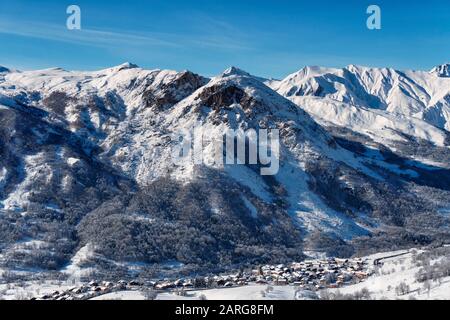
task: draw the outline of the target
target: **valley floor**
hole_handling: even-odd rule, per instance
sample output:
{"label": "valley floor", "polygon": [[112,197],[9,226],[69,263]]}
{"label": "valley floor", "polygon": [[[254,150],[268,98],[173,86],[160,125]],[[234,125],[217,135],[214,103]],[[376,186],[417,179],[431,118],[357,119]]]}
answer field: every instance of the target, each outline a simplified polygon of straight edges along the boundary
{"label": "valley floor", "polygon": [[[242,287],[213,289],[209,290],[191,291],[184,298],[171,293],[163,293],[158,295],[156,299],[161,300],[196,300],[200,299],[215,300],[287,300],[320,299],[333,294],[354,296],[365,288],[369,291],[370,299],[379,300],[411,299],[426,300],[450,300],[450,276],[443,277],[438,280],[429,282],[429,286],[416,280],[416,276],[420,271],[422,267],[417,265],[415,261],[416,256],[427,251],[417,250],[401,251],[381,253],[362,258],[375,269],[373,274],[364,281],[360,283],[316,293],[308,291],[303,291],[293,286],[282,286],[250,285]],[[138,291],[118,292],[101,296],[95,299],[145,299],[144,295]],[[406,284],[408,290],[403,294],[395,290],[402,284]],[[431,266],[445,257],[439,257],[430,261]],[[380,265],[375,266],[376,259]],[[384,258],[392,256],[392,258]]]}
{"label": "valley floor", "polygon": [[[398,299],[405,300],[409,299],[430,300],[450,300],[450,274],[435,273],[439,270],[449,270],[450,246],[433,249],[417,249],[381,253],[361,258],[369,267],[371,275],[362,282],[331,289],[311,291],[292,285],[280,286],[251,283],[245,286],[200,290],[193,289],[186,290],[181,297],[178,291],[158,291],[150,298],[147,291],[140,287],[135,289],[119,290],[110,293],[97,295],[93,300],[146,300],[151,299],[162,300],[270,300],[339,299],[356,299],[393,300]],[[62,292],[79,285],[72,282],[46,281],[33,281],[18,283],[0,284],[0,299],[11,300],[21,300],[35,298],[46,294],[50,295],[56,291]],[[423,280],[426,276],[429,280]]]}

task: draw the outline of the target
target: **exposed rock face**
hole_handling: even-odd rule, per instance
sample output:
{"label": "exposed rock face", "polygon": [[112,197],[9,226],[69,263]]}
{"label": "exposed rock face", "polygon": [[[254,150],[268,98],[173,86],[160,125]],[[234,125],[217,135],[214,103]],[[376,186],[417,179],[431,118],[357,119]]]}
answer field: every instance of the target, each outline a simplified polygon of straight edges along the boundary
{"label": "exposed rock face", "polygon": [[256,101],[249,95],[245,91],[238,87],[233,85],[227,86],[218,85],[210,87],[203,91],[200,97],[204,104],[210,107],[216,111],[219,111],[221,108],[228,107],[238,104],[242,107],[244,111],[250,110],[254,106],[256,105]]}
{"label": "exposed rock face", "polygon": [[208,79],[204,78],[189,71],[186,71],[179,74],[171,81],[167,83],[163,83],[156,88],[150,88],[144,92],[143,97],[146,106],[160,111],[165,110],[192,94],[195,91],[207,83]]}

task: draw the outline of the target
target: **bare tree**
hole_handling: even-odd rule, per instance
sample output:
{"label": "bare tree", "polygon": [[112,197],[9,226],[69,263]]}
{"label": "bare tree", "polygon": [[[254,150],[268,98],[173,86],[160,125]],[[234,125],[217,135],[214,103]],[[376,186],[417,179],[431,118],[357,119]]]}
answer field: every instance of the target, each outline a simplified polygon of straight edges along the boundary
{"label": "bare tree", "polygon": [[395,289],[397,295],[400,296],[408,294],[410,291],[410,287],[405,282],[401,282]]}

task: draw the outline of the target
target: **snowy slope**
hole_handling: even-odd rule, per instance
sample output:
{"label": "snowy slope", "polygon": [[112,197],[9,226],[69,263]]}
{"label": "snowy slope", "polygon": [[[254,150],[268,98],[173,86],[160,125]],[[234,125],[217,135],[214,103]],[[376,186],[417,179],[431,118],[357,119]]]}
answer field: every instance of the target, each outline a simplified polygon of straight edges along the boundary
{"label": "snowy slope", "polygon": [[[225,72],[212,80],[189,97],[174,106],[167,120],[169,132],[181,128],[189,128],[195,124],[201,123],[211,137],[218,136],[227,129],[258,129],[262,127],[279,128],[282,145],[280,158],[281,166],[275,181],[282,186],[287,195],[286,200],[289,205],[288,211],[296,223],[310,233],[320,229],[345,239],[350,239],[355,236],[367,234],[369,228],[363,219],[353,219],[326,204],[323,199],[310,189],[311,174],[307,169],[315,166],[321,161],[328,161],[332,164],[346,167],[347,173],[338,179],[347,187],[353,183],[346,180],[358,171],[374,179],[382,179],[378,173],[370,168],[363,159],[356,159],[352,153],[336,144],[328,133],[315,123],[309,115],[282,97],[275,94],[257,78],[235,68]],[[252,190],[257,196],[266,201],[275,201],[276,197],[268,191],[270,187],[262,177],[255,174],[253,170],[245,166],[224,166],[224,170],[231,177]],[[192,179],[194,170],[190,162],[176,169],[174,177],[186,175]],[[206,157],[212,157],[212,141],[205,140]],[[409,174],[395,166],[385,165],[385,169],[404,174]],[[207,105],[215,98],[222,102],[220,107]],[[443,137],[436,134],[438,143],[443,143]],[[252,98],[248,104],[246,101],[245,94]],[[145,168],[153,168],[147,162]],[[239,97],[242,92],[245,97]]]}
{"label": "snowy slope", "polygon": [[400,71],[388,68],[370,68],[351,65],[345,68],[340,69],[313,67],[307,67],[295,73],[290,75],[280,82],[271,84],[272,88],[284,96],[291,98],[298,96],[310,96],[323,97],[349,104],[368,108],[384,110],[394,115],[399,114],[420,119],[440,128],[450,130],[450,115],[449,110],[450,80],[446,75],[448,65],[438,67],[431,72],[413,71]]}
{"label": "snowy slope", "polygon": [[373,109],[336,101],[332,99],[307,96],[292,96],[290,99],[313,116],[315,120],[324,125],[333,125],[350,129],[350,130],[367,135],[377,142],[383,144],[389,145],[389,141],[395,141],[406,142],[405,135],[411,136],[425,140],[438,146],[447,146],[448,142],[446,141],[448,133],[422,120],[400,114],[393,114],[385,110]]}
{"label": "snowy slope", "polygon": [[[417,274],[421,271],[423,267],[418,265],[414,258],[419,254],[428,252],[425,250],[409,250],[403,255],[383,260],[382,266],[378,267],[373,275],[363,282],[338,289],[330,290],[334,292],[338,291],[343,294],[352,294],[365,288],[369,290],[371,295],[371,299],[378,300],[395,300],[399,299],[404,300],[412,299],[423,300],[450,300],[450,277],[445,276],[436,281],[431,281],[429,288],[422,282],[417,281]],[[394,256],[404,253],[406,251],[397,251],[381,253],[367,257],[368,262],[378,258]],[[402,283],[406,284],[409,289],[407,293],[403,294],[399,294],[395,289]],[[431,265],[443,259],[448,259],[448,256],[440,256],[430,260]]]}

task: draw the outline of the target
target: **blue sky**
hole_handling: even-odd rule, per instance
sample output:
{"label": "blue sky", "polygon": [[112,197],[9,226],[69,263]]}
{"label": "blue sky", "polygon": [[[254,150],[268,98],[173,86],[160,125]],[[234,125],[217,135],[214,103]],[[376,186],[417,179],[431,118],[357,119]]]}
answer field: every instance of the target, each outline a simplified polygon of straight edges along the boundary
{"label": "blue sky", "polygon": [[[450,61],[450,5],[447,0],[407,1],[368,1],[360,0],[338,1],[305,1],[205,0],[91,1],[49,1],[0,0],[0,65],[25,69],[36,69],[56,66],[70,69],[85,70],[100,69],[129,61],[146,68],[166,68],[178,70],[188,69],[209,76],[219,73],[233,64],[254,74],[269,77],[282,77],[307,65],[315,65],[341,67],[350,64],[427,70],[436,65]],[[382,11],[382,29],[374,31],[366,29],[366,10],[369,4],[378,4]],[[66,7],[72,3],[81,7],[82,30],[66,30]]]}

